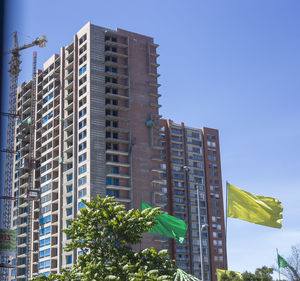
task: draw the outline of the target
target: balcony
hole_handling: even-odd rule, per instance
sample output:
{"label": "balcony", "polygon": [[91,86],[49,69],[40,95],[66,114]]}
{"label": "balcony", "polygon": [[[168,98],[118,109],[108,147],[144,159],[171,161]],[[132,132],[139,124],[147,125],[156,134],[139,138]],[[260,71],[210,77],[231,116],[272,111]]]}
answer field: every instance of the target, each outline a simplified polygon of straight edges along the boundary
{"label": "balcony", "polygon": [[156,87],[157,88],[161,86],[162,85],[155,82],[148,82],[148,85],[152,87]]}
{"label": "balcony", "polygon": [[74,81],[73,80],[69,82],[67,86],[65,86],[65,90],[69,90],[73,89]]}
{"label": "balcony", "polygon": [[118,84],[120,83],[105,82],[105,86],[110,87],[124,89],[128,90],[127,89],[129,88],[128,85]]}
{"label": "balcony", "polygon": [[164,161],[162,157],[156,156],[155,156],[151,158],[152,161],[163,162]]}
{"label": "balcony", "polygon": [[149,72],[148,75],[152,77],[157,78],[161,75],[160,74],[151,72]]}
{"label": "balcony", "polygon": [[129,132],[129,130],[124,128],[115,127],[109,126],[110,127],[106,127],[106,131],[112,132],[116,132],[128,134]]}
{"label": "balcony", "polygon": [[106,71],[105,74],[105,76],[109,77],[120,78],[124,79],[128,79],[128,74],[116,72]]}
{"label": "balcony", "polygon": [[157,68],[158,66],[159,68],[160,64],[158,64],[155,62],[151,62],[150,65]]}
{"label": "balcony", "polygon": [[126,163],[124,162],[118,162],[110,161],[106,161],[106,165],[112,166],[125,167],[130,167],[130,165],[127,161]]}
{"label": "balcony", "polygon": [[106,152],[107,154],[111,154],[124,156],[128,156],[129,154],[129,152],[128,151],[124,151],[116,150],[107,149]]}
{"label": "balcony", "polygon": [[110,142],[117,143],[129,144],[129,140],[118,138],[106,138],[106,141]]}
{"label": "balcony", "polygon": [[67,73],[65,77],[66,82],[67,81],[73,77],[74,72],[73,71],[73,67],[68,68],[71,70],[65,72],[67,72]]}
{"label": "balcony", "polygon": [[129,107],[124,105],[120,105],[106,104],[105,107],[105,109],[118,110],[128,111],[129,109]]}
{"label": "balcony", "polygon": [[127,186],[123,186],[117,185],[119,186],[112,185],[109,185],[105,186],[109,189],[114,190],[121,190],[130,191],[131,189],[131,187]]}
{"label": "balcony", "polygon": [[128,65],[123,63],[115,62],[107,60],[105,62],[105,66],[109,66],[119,68],[124,68],[124,69],[128,68]]}
{"label": "balcony", "polygon": [[117,116],[109,114],[110,115],[106,115],[106,120],[118,121],[122,121],[126,122],[130,121],[128,119],[121,116]]}
{"label": "balcony", "polygon": [[105,176],[110,177],[111,177],[123,179],[130,179],[130,176],[125,174],[119,174],[113,173],[109,173]]}
{"label": "balcony", "polygon": [[150,53],[151,56],[155,58],[159,57],[160,55],[156,53]]}
{"label": "balcony", "polygon": [[129,198],[115,198],[116,201],[130,203],[131,201],[131,199]]}
{"label": "balcony", "polygon": [[105,95],[105,97],[112,98],[122,99],[127,100],[129,99],[129,96],[127,95],[119,94],[115,94],[108,92],[106,92]]}
{"label": "balcony", "polygon": [[115,52],[110,50],[106,50],[105,53],[105,55],[109,55],[116,56],[123,58],[128,58],[128,55],[127,54],[123,54],[118,52]]}
{"label": "balcony", "polygon": [[128,48],[128,45],[124,43],[119,42],[115,41],[107,40],[105,41],[105,45],[113,46],[123,48]]}
{"label": "balcony", "polygon": [[152,172],[163,173],[166,171],[159,168],[152,168],[151,172],[152,170]]}
{"label": "balcony", "polygon": [[160,108],[162,106],[160,104],[151,102],[148,104],[152,107],[156,108]]}

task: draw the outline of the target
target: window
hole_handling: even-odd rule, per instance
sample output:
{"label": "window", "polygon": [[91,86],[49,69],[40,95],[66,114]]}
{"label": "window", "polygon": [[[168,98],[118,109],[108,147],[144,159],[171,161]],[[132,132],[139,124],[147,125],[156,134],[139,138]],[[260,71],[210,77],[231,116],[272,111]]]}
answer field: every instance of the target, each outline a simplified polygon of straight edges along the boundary
{"label": "window", "polygon": [[44,214],[51,211],[51,204],[48,205],[40,208],[40,214]]}
{"label": "window", "polygon": [[210,189],[212,191],[219,191],[219,186],[212,186],[211,184]]}
{"label": "window", "polygon": [[73,203],[72,202],[72,196],[68,196],[70,197],[67,197],[67,204]]}
{"label": "window", "polygon": [[216,137],[217,136],[208,134],[206,135],[208,140],[216,140]]}
{"label": "window", "polygon": [[109,66],[106,66],[105,69],[106,72],[110,72],[117,73],[117,68]]}
{"label": "window", "polygon": [[85,65],[79,69],[79,76],[83,74],[85,71],[86,73],[87,66]]}
{"label": "window", "polygon": [[79,186],[81,186],[85,184],[86,184],[86,176],[85,176],[81,178],[79,178],[78,183]]}
{"label": "window", "polygon": [[207,141],[207,145],[211,147],[216,147],[216,143],[215,142]]}
{"label": "window", "polygon": [[42,228],[40,230],[40,236],[42,236],[50,233],[51,231],[51,226],[46,226],[48,227]]}
{"label": "window", "polygon": [[86,164],[85,164],[81,166],[80,166],[78,170],[79,171],[79,175],[80,175],[86,172]]}
{"label": "window", "polygon": [[48,248],[39,252],[39,257],[42,258],[50,256],[50,248]]}
{"label": "window", "polygon": [[212,214],[215,215],[220,215],[220,210],[218,209],[212,208]]}
{"label": "window", "polygon": [[86,188],[85,188],[81,190],[79,190],[78,195],[79,198],[86,196]]}
{"label": "window", "polygon": [[108,61],[117,62],[117,57],[109,56],[105,56],[105,61]]}
{"label": "window", "polygon": [[82,105],[86,104],[87,99],[86,98],[85,96],[84,98],[82,98],[79,102],[79,107],[84,106]]}
{"label": "window", "polygon": [[73,179],[73,174],[71,173],[69,174],[67,174],[67,181],[69,181]]}
{"label": "window", "polygon": [[47,181],[51,179],[52,177],[51,172],[45,175],[46,176],[41,177],[41,184],[42,184]]}
{"label": "window", "polygon": [[181,129],[179,129],[171,128],[171,133],[178,134],[180,134],[181,136],[182,132]]}
{"label": "window", "polygon": [[84,153],[80,155],[79,158],[79,163],[80,163],[86,160],[86,153]]}
{"label": "window", "polygon": [[117,198],[119,198],[119,190],[108,190],[107,188],[106,193],[106,195],[109,196],[113,196]]}
{"label": "window", "polygon": [[87,36],[85,33],[79,40],[79,45],[81,45],[85,40],[86,42]]}
{"label": "window", "polygon": [[43,104],[47,103],[49,101],[53,98],[54,94],[53,92],[51,93],[46,97],[43,99]]}
{"label": "window", "polygon": [[48,216],[40,218],[40,225],[41,225],[51,222],[51,215],[48,215]]}
{"label": "window", "polygon": [[116,174],[120,173],[119,172],[119,167],[115,167],[114,165],[113,169],[113,173]]}
{"label": "window", "polygon": [[218,201],[212,201],[211,204],[211,206],[215,207],[219,207],[220,206],[220,202]]}
{"label": "window", "polygon": [[73,188],[72,185],[67,185],[66,188],[67,188],[67,192],[71,192]]}
{"label": "window", "polygon": [[86,108],[83,108],[83,109],[79,111],[79,118],[84,117],[82,116],[86,115],[87,111]]}
{"label": "window", "polygon": [[51,193],[46,195],[42,197],[41,198],[41,203],[43,203],[47,202],[51,200]]}
{"label": "window", "polygon": [[79,96],[84,95],[82,94],[86,93],[87,89],[85,85],[84,87],[82,87],[79,91]]}
{"label": "window", "polygon": [[66,263],[68,264],[72,264],[72,255],[68,255],[67,257],[66,255]]}
{"label": "window", "polygon": [[83,130],[80,134],[79,132],[79,140],[81,140],[85,138],[87,134],[85,129],[84,132]]}
{"label": "window", "polygon": [[217,179],[209,179],[210,184],[219,184],[219,180]]}
{"label": "window", "polygon": [[79,129],[81,129],[86,126],[86,119],[85,119],[80,122],[79,123]]}
{"label": "window", "polygon": [[217,159],[216,156],[212,156],[208,155],[208,160],[211,161],[215,161],[216,163]]}
{"label": "window", "polygon": [[67,216],[72,215],[72,208],[67,208],[66,210]]}
{"label": "window", "polygon": [[212,176],[218,176],[218,171],[209,171],[209,175]]}
{"label": "window", "polygon": [[80,86],[87,81],[87,79],[86,75],[82,77],[79,81],[79,86]]}
{"label": "window", "polygon": [[109,185],[114,185],[118,186],[119,184],[119,180],[120,179],[116,178],[107,177],[106,180],[106,184]]}
{"label": "window", "polygon": [[85,149],[86,149],[86,141],[80,144],[79,145],[79,152]]}
{"label": "window", "polygon": [[212,149],[208,148],[207,150],[209,154],[216,154],[216,149]]}
{"label": "window", "polygon": [[87,44],[83,45],[79,50],[79,55],[80,55],[87,50]]}
{"label": "window", "polygon": [[218,165],[214,163],[210,163],[208,164],[209,168],[217,169],[218,167]]}
{"label": "window", "polygon": [[118,84],[118,82],[117,78],[107,77],[105,77],[105,82],[107,83],[111,83]]}
{"label": "window", "polygon": [[39,263],[39,269],[48,268],[50,267],[50,260],[45,260],[47,261],[43,261]]}
{"label": "window", "polygon": [[81,210],[81,209],[86,207],[86,206],[81,200],[78,204],[78,209]]}
{"label": "window", "polygon": [[47,191],[52,189],[52,183],[49,183],[45,185],[41,187],[41,188],[40,192],[43,193]]}
{"label": "window", "polygon": [[82,56],[79,60],[79,65],[80,65],[84,62],[85,62],[87,58],[85,54],[84,56]]}
{"label": "window", "polygon": [[43,116],[42,123],[42,124],[46,123],[51,117],[52,119],[53,113],[53,111],[51,111],[51,112],[44,117]]}
{"label": "window", "polygon": [[[40,244],[39,242],[40,246],[41,247],[45,246],[50,245],[50,237],[40,240]],[[25,249],[26,251],[26,248]]]}

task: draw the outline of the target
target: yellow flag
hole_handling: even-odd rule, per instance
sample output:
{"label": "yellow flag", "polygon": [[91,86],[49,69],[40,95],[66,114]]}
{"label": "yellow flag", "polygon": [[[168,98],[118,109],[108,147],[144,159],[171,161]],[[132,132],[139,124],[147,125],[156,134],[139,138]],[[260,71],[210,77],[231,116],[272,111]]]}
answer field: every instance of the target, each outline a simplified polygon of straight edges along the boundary
{"label": "yellow flag", "polygon": [[221,277],[223,273],[224,274],[226,273],[229,277],[230,272],[234,273],[240,277],[241,278],[242,278],[242,274],[241,273],[236,271],[232,271],[220,269],[216,269],[217,275],[217,280],[220,281],[221,281]]}
{"label": "yellow flag", "polygon": [[282,217],[282,213],[283,209],[280,201],[274,198],[255,195],[243,190],[237,188],[231,184],[227,183],[228,197],[228,204],[227,213],[228,217],[231,217],[262,225],[277,228],[281,228]]}

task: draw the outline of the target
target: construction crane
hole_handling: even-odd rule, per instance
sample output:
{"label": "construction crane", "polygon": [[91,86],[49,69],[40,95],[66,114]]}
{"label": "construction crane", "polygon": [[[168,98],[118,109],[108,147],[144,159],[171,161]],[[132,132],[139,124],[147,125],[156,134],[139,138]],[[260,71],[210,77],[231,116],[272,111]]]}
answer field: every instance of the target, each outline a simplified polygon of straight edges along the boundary
{"label": "construction crane", "polygon": [[[6,52],[6,54],[10,53],[12,54],[11,58],[9,62],[10,66],[9,73],[10,71],[10,81],[9,102],[8,123],[7,133],[6,160],[6,166],[4,188],[4,195],[11,196],[13,175],[13,155],[10,151],[14,151],[14,140],[15,122],[15,118],[19,116],[16,113],[16,94],[18,83],[18,77],[21,70],[20,69],[21,60],[20,59],[20,51],[34,46],[45,47],[47,41],[45,36],[41,36],[29,44],[24,45],[20,47],[18,45],[18,41],[17,32],[14,32],[14,48]],[[4,208],[5,215],[4,220],[4,224],[5,228],[10,229],[10,216],[11,206],[10,202],[5,201]]]}
{"label": "construction crane", "polygon": [[[15,118],[21,117],[16,112],[16,95],[18,84],[18,77],[21,70],[20,69],[21,60],[20,59],[20,51],[34,46],[45,47],[47,41],[45,36],[41,36],[33,41],[33,42],[19,47],[18,42],[17,32],[14,32],[14,48],[4,53],[6,54],[11,53],[11,58],[9,62],[10,66],[9,73],[10,71],[9,100],[9,104],[8,113],[1,113],[1,115],[8,117],[7,140],[7,145],[5,150],[6,154],[6,165],[4,187],[4,196],[12,196],[13,175],[13,171],[14,155],[12,152],[14,152],[14,142],[15,122]],[[10,200],[4,200],[4,226],[7,230],[10,228],[11,206]],[[34,128],[35,102],[31,106],[31,112],[30,145],[30,149],[34,148],[33,147],[34,137]],[[33,94],[32,92],[33,101],[35,101],[35,86],[36,62],[36,53],[34,54],[33,69]],[[32,177],[32,166],[29,172],[29,184],[28,190],[32,189],[33,182]],[[3,275],[1,280],[7,280],[7,271]],[[2,257],[2,262],[7,262],[8,257]],[[33,151],[29,151],[30,158],[33,158]]]}

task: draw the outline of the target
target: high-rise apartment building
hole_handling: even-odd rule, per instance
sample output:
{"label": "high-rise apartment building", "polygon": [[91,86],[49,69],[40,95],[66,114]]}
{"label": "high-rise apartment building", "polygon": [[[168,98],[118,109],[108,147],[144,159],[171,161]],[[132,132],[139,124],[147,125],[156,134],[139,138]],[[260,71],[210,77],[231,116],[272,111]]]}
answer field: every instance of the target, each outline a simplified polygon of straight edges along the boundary
{"label": "high-rise apartment building", "polygon": [[[198,210],[198,202],[200,209],[200,218],[203,261],[204,267],[204,276],[205,280],[216,280],[216,268],[224,269],[227,268],[226,252],[226,241],[225,237],[222,186],[219,141],[218,130],[206,128],[199,129],[187,127],[183,123],[177,124],[169,120],[160,120],[162,127],[161,131],[163,151],[166,163],[164,177],[167,193],[161,197],[164,204],[164,209],[170,214],[178,218],[185,220],[188,226],[186,238],[183,244],[177,243],[174,239],[170,239],[169,244],[170,256],[176,260],[178,266],[182,269],[191,273],[196,276],[200,277],[201,269]],[[199,193],[199,198],[197,198],[197,188]]]}
{"label": "high-rise apartment building", "polygon": [[[104,196],[113,196],[129,208],[139,208],[142,200],[156,207],[162,194],[161,165],[159,124],[158,83],[156,45],[152,38],[119,29],[113,30],[96,26],[89,23],[78,31],[69,45],[61,48],[60,54],[55,54],[44,63],[43,70],[38,71],[34,90],[31,81],[19,87],[17,95],[17,113],[22,116],[16,121],[15,144],[16,152],[14,169],[13,196],[25,197],[29,188],[28,181],[30,169],[34,166],[32,188],[40,191],[40,201],[29,201],[22,199],[13,202],[11,228],[17,230],[17,255],[13,262],[17,268],[10,271],[10,280],[26,281],[34,275],[54,273],[75,262],[79,253],[76,251],[67,253],[62,250],[70,238],[62,232],[82,207],[82,199],[89,200],[97,195]],[[34,162],[29,163],[29,147],[30,125],[35,125]],[[161,242],[152,235],[145,235],[142,247],[159,246]],[[36,99],[33,119],[31,115],[33,99]]]}

